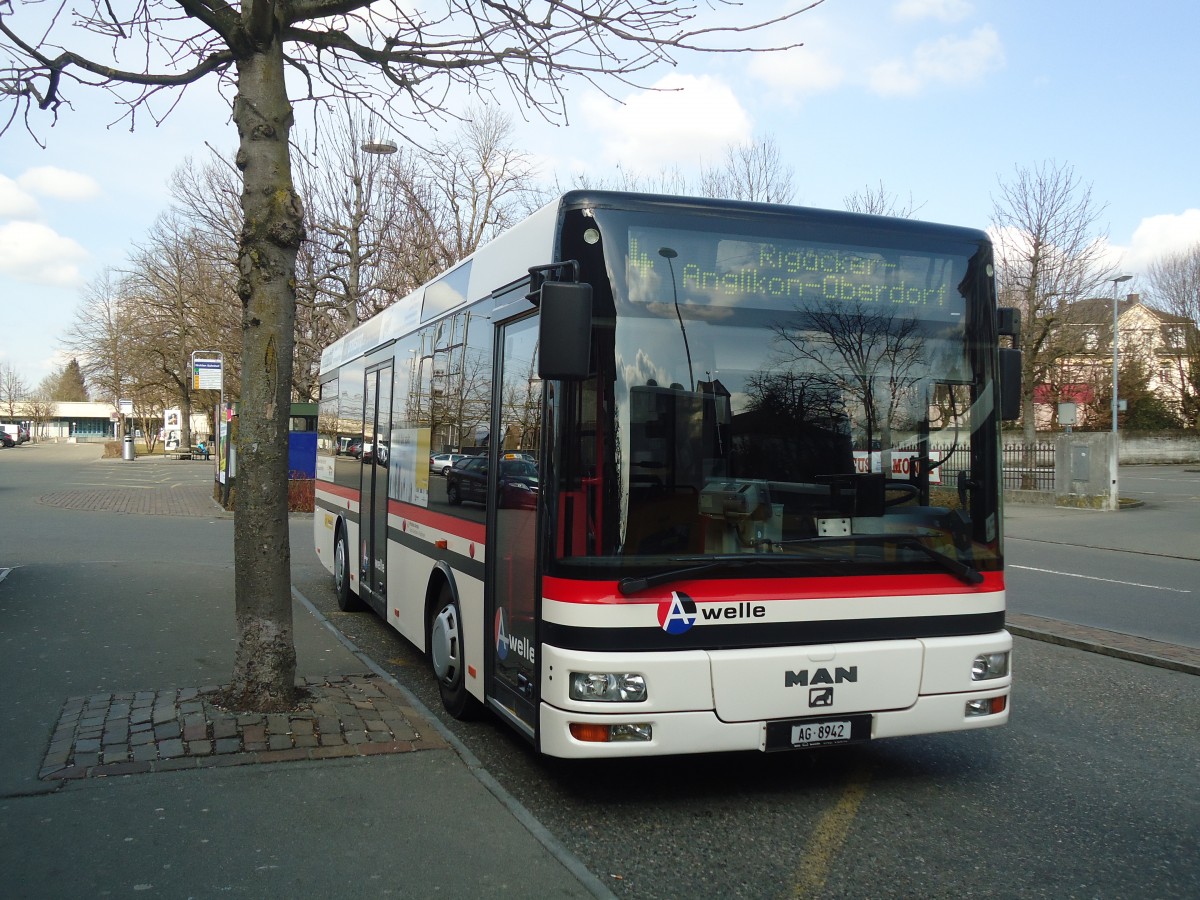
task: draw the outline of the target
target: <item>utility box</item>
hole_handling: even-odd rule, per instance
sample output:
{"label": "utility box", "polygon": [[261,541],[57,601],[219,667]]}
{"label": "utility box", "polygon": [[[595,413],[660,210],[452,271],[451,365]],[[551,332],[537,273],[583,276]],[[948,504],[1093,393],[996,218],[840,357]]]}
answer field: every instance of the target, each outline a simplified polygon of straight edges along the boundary
{"label": "utility box", "polygon": [[1115,511],[1118,507],[1117,464],[1118,436],[1109,432],[1087,433],[1074,432],[1062,435],[1056,440],[1055,455],[1055,505],[1060,506]]}

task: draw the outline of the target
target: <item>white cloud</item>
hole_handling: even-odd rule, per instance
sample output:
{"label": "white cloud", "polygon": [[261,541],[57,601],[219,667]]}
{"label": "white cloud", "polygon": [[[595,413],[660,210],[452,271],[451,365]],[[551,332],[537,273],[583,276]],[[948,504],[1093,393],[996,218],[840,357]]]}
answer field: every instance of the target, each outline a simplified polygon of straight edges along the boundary
{"label": "white cloud", "polygon": [[1112,267],[1144,276],[1152,264],[1169,253],[1180,253],[1200,244],[1200,209],[1189,209],[1182,212],[1166,212],[1162,215],[1145,217],[1135,229],[1128,246],[1113,244],[1108,257]]}
{"label": "white cloud", "polygon": [[0,219],[24,219],[29,220],[36,219],[39,215],[39,208],[35,198],[25,191],[14,180],[0,174]]}
{"label": "white cloud", "polygon": [[1145,247],[1159,254],[1188,250],[1200,241],[1200,209],[1192,208],[1180,214],[1165,214],[1145,218],[1134,232],[1133,241],[1134,247]]}
{"label": "white cloud", "polygon": [[0,273],[23,282],[60,287],[79,287],[83,280],[78,266],[89,258],[87,251],[74,240],[62,236],[41,223],[16,221],[0,225]]}
{"label": "white cloud", "polygon": [[829,53],[807,46],[779,54],[759,54],[754,57],[749,68],[750,74],[767,84],[773,89],[792,95],[810,95],[833,90],[846,81],[846,70],[831,58]]}
{"label": "white cloud", "polygon": [[729,144],[750,139],[753,130],[751,119],[732,90],[715,77],[672,74],[654,84],[654,89],[631,95],[621,104],[595,93],[584,100],[582,120],[587,121],[591,130],[599,134],[606,155],[631,171],[648,172],[677,163],[687,165],[705,158],[715,157]]}
{"label": "white cloud", "polygon": [[916,20],[933,19],[945,22],[954,22],[961,21],[973,12],[973,5],[967,0],[901,0],[896,5],[894,11],[897,18],[903,20]]}
{"label": "white cloud", "polygon": [[882,95],[912,95],[931,85],[953,85],[977,81],[985,75],[1002,67],[1005,61],[1003,46],[996,30],[990,24],[978,27],[967,37],[947,36],[919,44],[908,59],[896,59],[884,61],[870,70],[869,81],[871,89]]}
{"label": "white cloud", "polygon": [[95,198],[101,194],[100,186],[91,176],[81,173],[52,166],[43,166],[29,169],[18,177],[19,185],[32,193],[64,200],[87,200]]}

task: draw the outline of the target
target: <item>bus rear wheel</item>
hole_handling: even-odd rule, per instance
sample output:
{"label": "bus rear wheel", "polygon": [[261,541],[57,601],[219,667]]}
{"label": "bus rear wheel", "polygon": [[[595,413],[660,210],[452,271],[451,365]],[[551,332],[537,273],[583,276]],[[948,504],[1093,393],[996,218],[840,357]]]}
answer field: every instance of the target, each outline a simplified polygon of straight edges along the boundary
{"label": "bus rear wheel", "polygon": [[449,714],[458,719],[471,719],[477,708],[477,702],[467,689],[465,681],[465,663],[461,611],[457,600],[449,585],[442,585],[433,616],[430,629],[429,656],[438,684],[443,706]]}

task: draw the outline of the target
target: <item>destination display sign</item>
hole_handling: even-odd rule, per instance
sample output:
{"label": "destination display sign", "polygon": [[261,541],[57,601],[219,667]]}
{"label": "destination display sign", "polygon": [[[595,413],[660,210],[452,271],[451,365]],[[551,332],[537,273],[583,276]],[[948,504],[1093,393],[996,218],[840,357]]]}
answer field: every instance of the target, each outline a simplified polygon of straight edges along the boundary
{"label": "destination display sign", "polygon": [[965,274],[967,261],[964,257],[885,248],[842,245],[806,241],[758,240],[753,237],[635,227],[629,229],[627,267],[631,300],[662,303],[666,292],[680,305],[745,306],[768,308],[808,308],[819,306],[903,307],[919,317],[958,318],[965,305],[958,287]]}

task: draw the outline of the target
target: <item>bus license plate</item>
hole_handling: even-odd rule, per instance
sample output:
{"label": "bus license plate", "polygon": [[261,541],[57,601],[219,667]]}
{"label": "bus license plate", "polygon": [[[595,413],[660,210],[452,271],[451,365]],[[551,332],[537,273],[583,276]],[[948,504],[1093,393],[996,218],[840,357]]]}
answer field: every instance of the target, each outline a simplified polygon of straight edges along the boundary
{"label": "bus license plate", "polygon": [[823,720],[798,720],[767,723],[766,746],[767,751],[815,747],[870,739],[870,716],[849,716],[842,718]]}

